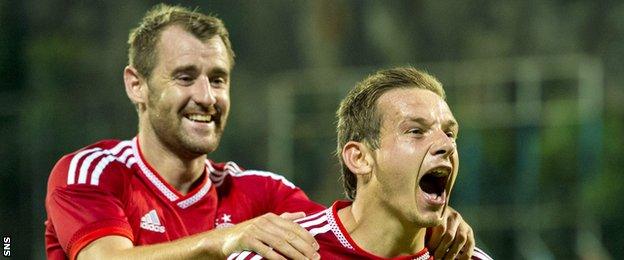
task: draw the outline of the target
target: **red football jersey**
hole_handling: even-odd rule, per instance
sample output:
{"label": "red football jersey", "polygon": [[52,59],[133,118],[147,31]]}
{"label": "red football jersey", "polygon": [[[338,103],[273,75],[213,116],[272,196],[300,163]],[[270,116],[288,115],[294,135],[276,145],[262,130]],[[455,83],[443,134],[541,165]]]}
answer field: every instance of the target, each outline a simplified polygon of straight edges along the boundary
{"label": "red football jersey", "polygon": [[[426,247],[414,255],[410,255],[391,258],[386,258],[374,255],[360,248],[353,240],[344,227],[337,214],[338,210],[351,205],[352,201],[336,201],[332,207],[302,218],[295,221],[313,235],[318,243],[320,248],[318,251],[322,259],[370,259],[381,260],[385,259],[400,260],[429,260],[434,259],[432,253],[430,254]],[[264,259],[254,252],[245,251],[233,254],[226,259],[230,260],[255,260]],[[479,259],[490,260],[492,259],[476,247],[472,259]]]}
{"label": "red football jersey", "polygon": [[117,235],[129,238],[136,246],[170,241],[216,228],[225,227],[271,212],[278,214],[289,212],[303,211],[307,213],[316,212],[323,209],[321,205],[311,202],[303,192],[283,177],[269,172],[243,170],[233,162],[217,163],[207,160],[205,173],[193,186],[189,194],[183,195],[172,187],[144,160],[137,139],[124,141],[110,140],[102,141],[65,156],[56,164],[49,177],[46,201],[46,250],[48,259],[74,259],[80,250],[94,240],[104,236]]}

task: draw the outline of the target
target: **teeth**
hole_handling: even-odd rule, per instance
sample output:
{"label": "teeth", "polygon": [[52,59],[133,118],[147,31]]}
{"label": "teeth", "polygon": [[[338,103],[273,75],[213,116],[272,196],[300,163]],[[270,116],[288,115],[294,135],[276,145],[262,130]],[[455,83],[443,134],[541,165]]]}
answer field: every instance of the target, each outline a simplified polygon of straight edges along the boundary
{"label": "teeth", "polygon": [[430,173],[437,177],[445,176],[449,174],[448,170],[446,169],[435,169],[430,172]]}
{"label": "teeth", "polygon": [[192,114],[187,116],[190,120],[202,122],[210,122],[213,116],[209,115]]}

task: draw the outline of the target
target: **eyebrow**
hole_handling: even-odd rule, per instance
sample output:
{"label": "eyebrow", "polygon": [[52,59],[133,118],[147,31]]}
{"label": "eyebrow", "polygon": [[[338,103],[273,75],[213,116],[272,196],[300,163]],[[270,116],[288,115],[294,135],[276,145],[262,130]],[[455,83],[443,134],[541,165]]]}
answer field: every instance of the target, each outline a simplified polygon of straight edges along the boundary
{"label": "eyebrow", "polygon": [[420,117],[416,118],[410,118],[406,121],[411,122],[415,122],[424,125],[429,126],[433,123],[432,122],[424,118]]}
{"label": "eyebrow", "polygon": [[452,119],[450,119],[446,121],[443,125],[445,127],[449,128],[453,128],[458,129],[459,127],[458,123],[456,123],[458,122]]}
{"label": "eyebrow", "polygon": [[[430,121],[426,119],[421,117],[416,117],[418,118],[410,118],[406,121],[410,122],[414,122],[427,126],[431,126],[433,123]],[[450,119],[446,121],[442,124],[443,129],[444,128],[453,128],[458,129],[458,125],[457,121],[453,119]]]}
{"label": "eyebrow", "polygon": [[[177,68],[176,68],[172,71],[171,75],[175,75],[179,73],[184,72],[188,73],[193,72],[195,73],[199,71],[199,68],[195,65],[184,65],[186,66],[181,66]],[[209,73],[210,75],[225,76],[229,75],[229,71],[227,69],[220,67],[214,67]]]}
{"label": "eyebrow", "polygon": [[214,67],[210,72],[211,75],[224,76],[228,76],[230,71],[222,67]]}
{"label": "eyebrow", "polygon": [[179,67],[176,68],[172,71],[171,75],[174,76],[179,73],[184,72],[188,73],[191,72],[196,72],[199,70],[197,66],[193,65],[187,65]]}

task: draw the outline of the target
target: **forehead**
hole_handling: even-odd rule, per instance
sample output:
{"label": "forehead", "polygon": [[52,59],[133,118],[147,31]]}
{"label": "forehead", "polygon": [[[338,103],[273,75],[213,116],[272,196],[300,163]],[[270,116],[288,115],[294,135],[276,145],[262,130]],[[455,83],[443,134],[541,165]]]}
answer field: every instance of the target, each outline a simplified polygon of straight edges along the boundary
{"label": "forehead", "polygon": [[161,66],[167,68],[174,68],[180,66],[195,65],[226,67],[229,71],[230,63],[226,46],[218,35],[212,37],[203,41],[196,37],[179,26],[173,26],[163,29],[158,45],[158,62],[157,67]]}
{"label": "forehead", "polygon": [[429,121],[439,122],[456,121],[447,103],[439,96],[435,93],[429,90],[416,88],[398,88],[390,90],[382,95],[377,102],[378,112],[382,117],[383,121],[402,121],[409,119],[423,118]]}

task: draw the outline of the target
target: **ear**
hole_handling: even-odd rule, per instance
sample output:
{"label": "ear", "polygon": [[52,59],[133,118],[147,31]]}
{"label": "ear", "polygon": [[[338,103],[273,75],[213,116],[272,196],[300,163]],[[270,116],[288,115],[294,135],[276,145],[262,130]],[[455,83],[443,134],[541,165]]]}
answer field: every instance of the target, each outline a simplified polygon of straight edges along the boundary
{"label": "ear", "polygon": [[131,101],[135,104],[142,104],[146,103],[147,97],[147,85],[145,84],[145,80],[138,72],[134,67],[130,66],[126,66],[123,73],[125,88],[127,95]]}
{"label": "ear", "polygon": [[341,154],[345,165],[349,168],[351,172],[357,175],[366,175],[372,173],[373,165],[374,161],[368,146],[360,142],[350,141],[344,145]]}

